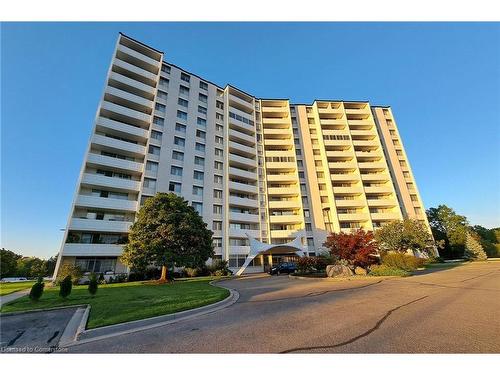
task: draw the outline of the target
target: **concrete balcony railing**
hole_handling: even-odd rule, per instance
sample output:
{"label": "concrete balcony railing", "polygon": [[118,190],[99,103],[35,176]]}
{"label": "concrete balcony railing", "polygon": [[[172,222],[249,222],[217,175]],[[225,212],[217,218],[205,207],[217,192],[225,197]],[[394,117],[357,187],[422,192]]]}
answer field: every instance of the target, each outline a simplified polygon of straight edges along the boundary
{"label": "concrete balcony railing", "polygon": [[297,182],[298,178],[298,176],[294,173],[290,173],[292,174],[276,175],[269,175],[269,173],[266,177],[266,180],[269,182]]}
{"label": "concrete balcony railing", "polygon": [[87,164],[97,165],[110,167],[122,170],[136,172],[142,172],[143,164],[126,160],[116,158],[97,154],[89,153],[87,159]]}
{"label": "concrete balcony railing", "polygon": [[230,94],[228,95],[229,103],[232,107],[233,105],[240,106],[244,108],[248,111],[249,111],[253,112],[254,110],[253,100],[250,102],[248,102],[234,95]]}
{"label": "concrete balcony railing", "polygon": [[375,162],[359,162],[358,165],[360,169],[386,169],[387,167],[385,163],[383,162],[377,162],[373,161]]}
{"label": "concrete balcony railing", "polygon": [[331,169],[356,169],[357,167],[357,163],[352,161],[347,161],[345,162],[330,162],[328,163],[328,167]]}
{"label": "concrete balcony railing", "polygon": [[[243,254],[245,255],[249,253],[250,251],[250,246],[242,246],[230,245],[229,248],[229,253],[232,254]],[[259,239],[259,237],[256,238]],[[239,268],[238,266],[237,268]]]}
{"label": "concrete balcony railing", "polygon": [[75,205],[83,207],[99,208],[104,209],[111,209],[124,211],[128,211],[137,212],[137,201],[133,200],[127,200],[108,198],[99,197],[83,195],[78,195],[76,201]]}
{"label": "concrete balcony railing", "polygon": [[123,245],[105,244],[90,244],[70,243],[66,243],[63,248],[63,255],[66,256],[120,256],[123,251]]}
{"label": "concrete balcony railing", "polygon": [[297,237],[301,235],[305,235],[305,231],[302,229],[295,229],[293,230],[271,230],[270,233],[272,239],[275,238],[289,238],[290,240],[291,241]]}
{"label": "concrete balcony railing", "polygon": [[103,101],[101,105],[101,110],[113,112],[119,115],[127,117],[132,119],[145,125],[149,125],[150,121],[150,115],[142,112],[131,109],[130,108],[113,103],[107,101]]}
{"label": "concrete balcony railing", "polygon": [[364,108],[346,108],[345,111],[346,114],[370,114],[370,110],[369,106],[365,106]]}
{"label": "concrete balcony railing", "polygon": [[297,199],[298,200],[280,201],[275,201],[269,200],[268,202],[268,206],[270,209],[285,208],[301,208],[301,201]]}
{"label": "concrete balcony railing", "polygon": [[269,220],[271,224],[279,224],[298,223],[302,223],[304,219],[302,215],[269,215]]}
{"label": "concrete balcony railing", "polygon": [[132,180],[119,178],[115,177],[109,177],[99,174],[84,173],[81,182],[88,185],[113,188],[137,192],[140,190],[140,181],[136,181]]}
{"label": "concrete balcony railing", "polygon": [[235,165],[233,164],[241,165],[245,167],[248,167],[255,168],[257,163],[256,159],[252,159],[248,158],[238,155],[230,153],[229,155],[229,159],[230,165]]}
{"label": "concrete balcony railing", "polygon": [[351,146],[351,140],[347,139],[348,140],[329,139],[324,138],[323,140],[326,147],[327,146]]}
{"label": "concrete balcony railing", "polygon": [[368,186],[364,187],[365,193],[392,193],[392,186],[388,185],[386,186]]}
{"label": "concrete balcony railing", "polygon": [[249,229],[241,229],[229,228],[229,236],[231,237],[244,238],[248,238],[247,234],[255,238],[259,238],[260,236],[260,230],[256,229],[255,230]]}
{"label": "concrete balcony railing", "polygon": [[140,53],[133,50],[121,44],[118,44],[117,51],[121,52],[140,60],[145,63],[151,65],[151,66],[156,68],[160,68],[161,62],[153,59]]}
{"label": "concrete balcony railing", "polygon": [[354,173],[349,173],[345,174],[331,174],[330,176],[332,181],[359,181],[359,175],[358,175]]}
{"label": "concrete balcony railing", "polygon": [[146,129],[129,125],[118,121],[113,120],[103,117],[99,117],[97,120],[97,127],[100,127],[126,133],[142,139],[149,139],[149,131]]}
{"label": "concrete balcony railing", "polygon": [[229,182],[229,190],[233,191],[237,191],[246,193],[257,194],[258,192],[258,188],[256,185],[252,185],[230,181]]}
{"label": "concrete balcony railing", "polygon": [[266,162],[266,169],[281,170],[294,170],[297,168],[297,164],[294,162]]}
{"label": "concrete balcony railing", "polygon": [[388,173],[382,172],[384,173],[363,174],[361,174],[361,179],[364,181],[386,181],[390,179],[390,175]]}
{"label": "concrete balcony railing", "polygon": [[230,167],[229,168],[229,176],[232,177],[241,177],[252,180],[257,180],[257,175],[256,171],[246,171],[238,168]]}
{"label": "concrete balcony railing", "polygon": [[[234,129],[229,129],[229,139],[232,140],[236,140],[246,142],[246,143],[251,145],[255,145],[256,141],[255,136],[253,135],[249,135],[245,133],[243,133]],[[255,154],[255,149],[254,152]]]}
{"label": "concrete balcony railing", "polygon": [[300,194],[299,189],[296,185],[295,187],[275,187],[268,188],[268,195],[289,196],[297,196]]}
{"label": "concrete balcony railing", "polygon": [[259,222],[259,215],[257,214],[241,213],[235,212],[231,212],[230,210],[229,215],[229,220],[234,221],[240,222],[257,223]]}
{"label": "concrete balcony railing", "polygon": [[363,193],[363,189],[361,186],[341,187],[334,186],[333,189],[334,194],[346,194],[350,193],[352,194],[357,193],[361,194]]}
{"label": "concrete balcony railing", "polygon": [[341,158],[352,158],[353,156],[352,150],[350,149],[348,149],[344,151],[326,151],[326,155],[327,157],[336,158],[336,157]]}
{"label": "concrete balcony railing", "polygon": [[341,221],[367,221],[370,219],[370,215],[368,213],[364,213],[360,212],[362,213],[353,213],[343,214],[339,213],[338,216],[338,220]]}
{"label": "concrete balcony railing", "polygon": [[243,153],[248,156],[252,156],[255,157],[257,153],[257,149],[254,147],[250,147],[230,140],[229,145],[229,151],[231,152],[236,151],[242,153]]}
{"label": "concrete balcony railing", "polygon": [[115,81],[120,83],[134,88],[138,90],[148,94],[152,96],[154,95],[156,88],[151,86],[130,78],[118,73],[114,72],[110,72],[109,81]]}
{"label": "concrete balcony railing", "polygon": [[335,200],[335,203],[336,207],[343,207],[341,208],[348,207],[353,207],[357,208],[361,207],[365,207],[366,205],[365,201],[361,199],[354,199],[350,200]]}
{"label": "concrete balcony railing", "polygon": [[253,208],[257,208],[259,204],[258,200],[256,198],[255,200],[246,198],[242,198],[234,196],[229,196],[229,204],[235,206],[249,207]]}
{"label": "concrete balcony railing", "polygon": [[382,212],[378,213],[370,213],[372,220],[400,220],[403,218],[402,217],[399,213],[395,212]]}
{"label": "concrete balcony railing", "polygon": [[136,95],[120,89],[110,86],[106,86],[105,94],[113,96],[123,100],[131,102],[139,106],[149,109],[149,112],[151,112],[153,106],[153,102],[140,96]]}
{"label": "concrete balcony railing", "polygon": [[125,151],[139,155],[143,156],[146,152],[146,147],[144,146],[116,139],[97,134],[94,134],[91,142],[94,144],[112,148]]}
{"label": "concrete balcony railing", "polygon": [[369,119],[358,120],[350,119],[352,120],[348,120],[349,125],[352,129],[352,127],[361,126],[372,126],[375,124]]}
{"label": "concrete balcony railing", "polygon": [[284,139],[280,139],[268,138],[264,140],[264,145],[267,146],[288,146],[291,148],[293,145],[293,140],[290,138]]}
{"label": "concrete balcony railing", "polygon": [[290,138],[292,137],[292,133],[291,129],[287,128],[264,128],[263,130],[264,136],[271,135],[277,135],[284,136],[281,138]]}
{"label": "concrete balcony railing", "polygon": [[379,146],[377,139],[372,139],[374,140],[354,140],[352,141],[354,145],[355,146],[367,146],[374,147]]}
{"label": "concrete balcony railing", "polygon": [[262,106],[261,110],[264,118],[266,114],[272,116],[270,117],[275,117],[279,115],[283,117],[287,117],[289,113],[289,108],[284,106],[282,107],[276,107]]}
{"label": "concrete balcony railing", "polygon": [[86,231],[104,232],[123,233],[127,233],[132,225],[132,222],[120,221],[100,220],[80,218],[71,218],[69,229],[73,230]]}
{"label": "concrete balcony railing", "polygon": [[272,125],[290,126],[290,120],[287,118],[264,118],[262,122],[266,125],[274,126]]}
{"label": "concrete balcony railing", "polygon": [[374,207],[393,207],[398,205],[398,202],[394,199],[368,199],[367,201],[369,206]]}
{"label": "concrete balcony railing", "polygon": [[157,79],[157,75],[139,67],[117,58],[116,57],[113,61],[113,65],[117,66],[121,68],[129,71],[138,75],[142,76],[151,81],[156,81]]}
{"label": "concrete balcony railing", "polygon": [[356,136],[373,137],[377,136],[377,131],[376,133],[375,129],[367,130],[357,130],[351,129],[350,134],[351,132],[351,136],[356,137]]}

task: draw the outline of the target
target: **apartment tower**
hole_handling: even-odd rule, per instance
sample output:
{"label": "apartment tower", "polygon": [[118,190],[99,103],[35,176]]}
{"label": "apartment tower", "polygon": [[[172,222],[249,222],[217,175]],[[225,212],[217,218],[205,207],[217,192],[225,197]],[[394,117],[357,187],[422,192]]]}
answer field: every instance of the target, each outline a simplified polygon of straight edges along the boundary
{"label": "apartment tower", "polygon": [[[249,251],[249,236],[267,244],[286,244],[300,237],[303,252],[313,255],[320,251],[328,233],[362,228],[373,230],[393,220],[399,220],[406,216],[420,220],[428,226],[424,208],[390,107],[371,106],[368,102],[338,101],[315,101],[311,104],[294,104],[285,99],[267,99],[257,98],[232,86],[220,87],[165,61],[163,53],[120,33],[118,38],[78,181],[56,269],[63,263],[77,264],[84,272],[122,273],[129,271],[119,260],[128,231],[144,201],[158,192],[172,192],[180,195],[199,212],[212,231],[216,259],[228,260],[233,271],[243,264]],[[254,258],[246,272],[261,272],[264,267],[292,256],[294,251],[276,254],[272,252]]]}

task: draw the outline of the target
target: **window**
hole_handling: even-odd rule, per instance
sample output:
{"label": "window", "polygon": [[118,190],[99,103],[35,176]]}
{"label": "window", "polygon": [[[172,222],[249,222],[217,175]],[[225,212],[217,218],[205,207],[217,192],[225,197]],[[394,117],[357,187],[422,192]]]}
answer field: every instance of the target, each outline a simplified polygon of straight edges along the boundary
{"label": "window", "polygon": [[204,172],[199,171],[195,170],[193,173],[193,179],[198,180],[203,180],[204,178]]}
{"label": "window", "polygon": [[195,165],[204,166],[205,159],[201,157],[195,156],[194,161],[194,163]]}
{"label": "window", "polygon": [[181,183],[173,182],[169,182],[169,191],[174,192],[180,193],[181,191]]}
{"label": "window", "polygon": [[155,124],[163,127],[164,125],[164,119],[156,116],[154,116],[153,121],[154,125]]}
{"label": "window", "polygon": [[205,132],[200,130],[196,130],[196,136],[203,139],[206,139],[206,134]]}
{"label": "window", "polygon": [[400,159],[399,163],[401,167],[406,167],[407,166],[405,161],[401,160]]}
{"label": "window", "polygon": [[179,132],[186,133],[186,126],[182,124],[176,123],[175,128],[175,130]]}
{"label": "window", "polygon": [[184,120],[187,120],[187,113],[179,110],[177,112],[177,118]]}
{"label": "window", "polygon": [[413,183],[408,183],[406,184],[408,189],[410,190],[414,190],[414,186]]}
{"label": "window", "polygon": [[155,155],[159,156],[160,154],[160,147],[155,146],[151,145],[149,145],[149,153]]}
{"label": "window", "polygon": [[184,159],[184,153],[180,152],[174,150],[173,152],[172,150],[172,159],[174,160],[183,161]]}
{"label": "window", "polygon": [[218,120],[223,121],[224,117],[222,114],[218,113],[216,113],[216,120]]}
{"label": "window", "polygon": [[205,145],[201,143],[196,142],[195,147],[196,151],[203,152],[204,154],[205,150]]}
{"label": "window", "polygon": [[222,199],[222,190],[214,189],[214,198],[218,199]]}
{"label": "window", "polygon": [[216,131],[219,132],[223,132],[223,125],[217,124],[216,125]]}
{"label": "window", "polygon": [[317,172],[316,175],[317,173],[317,178],[324,178],[324,172]]}
{"label": "window", "polygon": [[155,179],[145,178],[144,181],[143,186],[146,188],[155,189],[156,187],[156,181]]}
{"label": "window", "polygon": [[412,194],[410,195],[411,201],[416,202],[418,202],[418,199],[417,195]]}
{"label": "window", "polygon": [[218,144],[223,144],[223,137],[217,136],[215,136],[215,143]]}
{"label": "window", "polygon": [[218,161],[214,161],[214,168],[217,170],[223,170],[223,163]]}
{"label": "window", "polygon": [[218,231],[222,230],[222,222],[220,221],[213,221],[212,230],[218,230]]}
{"label": "window", "polygon": [[296,149],[296,155],[301,155],[301,149]]}
{"label": "window", "polygon": [[397,157],[398,156],[403,156],[403,154],[402,150],[396,150]]}
{"label": "window", "polygon": [[320,150],[318,149],[313,149],[313,155],[319,156],[320,154]]}
{"label": "window", "polygon": [[216,103],[216,108],[223,110],[224,109],[224,105],[223,102],[217,100]]}
{"label": "window", "polygon": [[171,67],[165,64],[162,64],[161,71],[165,73],[170,74],[171,70]]}
{"label": "window", "polygon": [[215,156],[222,157],[223,155],[223,150],[218,148],[215,148]]}
{"label": "window", "polygon": [[207,114],[207,108],[206,108],[202,106],[198,106],[198,112],[205,115]]}
{"label": "window", "polygon": [[190,82],[190,76],[187,74],[181,72],[181,80],[188,83]]}
{"label": "window", "polygon": [[312,231],[312,227],[311,223],[305,223],[305,230],[308,231]]}
{"label": "window", "polygon": [[320,160],[315,160],[315,166],[318,167],[322,167],[322,161]]}
{"label": "window", "polygon": [[166,109],[166,106],[162,104],[158,103],[155,103],[155,109],[160,112],[165,113]]}
{"label": "window", "polygon": [[197,125],[204,127],[206,127],[206,125],[207,121],[205,119],[198,117],[197,120]]}
{"label": "window", "polygon": [[165,78],[161,77],[160,76],[159,85],[159,86],[164,88],[168,88],[169,84],[169,80]]}
{"label": "window", "polygon": [[214,183],[218,184],[222,184],[223,180],[222,176],[218,175],[214,175]]}
{"label": "window", "polygon": [[199,101],[205,103],[209,102],[208,101],[208,96],[200,93],[199,96]]}
{"label": "window", "polygon": [[175,136],[174,139],[174,144],[180,147],[185,147],[185,139],[180,137]]}
{"label": "window", "polygon": [[189,88],[184,86],[180,85],[179,90],[179,95],[189,96]]}
{"label": "window", "polygon": [[158,163],[150,161],[147,161],[146,166],[146,170],[156,174],[158,170]]}
{"label": "window", "polygon": [[222,214],[222,205],[213,205],[213,214],[220,215]]}
{"label": "window", "polygon": [[420,207],[415,207],[414,209],[416,214],[422,214],[422,211]]}
{"label": "window", "polygon": [[304,216],[305,218],[309,218],[310,216],[310,212],[311,211],[307,210],[302,211],[304,212]]}
{"label": "window", "polygon": [[202,196],[203,194],[203,188],[199,186],[193,186],[192,193],[193,195]]}
{"label": "window", "polygon": [[[307,238],[307,246],[310,247],[314,247],[314,239],[312,238]],[[313,254],[314,256],[314,253]]]}
{"label": "window", "polygon": [[188,106],[188,101],[184,99],[180,98],[178,98],[178,103],[179,105],[187,108]]}
{"label": "window", "polygon": [[159,90],[158,89],[157,96],[158,98],[162,99],[167,100],[168,96],[166,92]]}
{"label": "window", "polygon": [[161,141],[162,139],[162,133],[154,130],[152,130],[151,134],[151,138],[154,139]]}
{"label": "window", "polygon": [[200,81],[199,84],[200,89],[207,90],[208,90],[208,84],[206,82]]}
{"label": "window", "polygon": [[410,173],[408,171],[404,171],[403,174],[404,177],[406,178],[410,178]]}
{"label": "window", "polygon": [[[214,248],[222,248],[222,238],[213,238],[213,244]],[[218,256],[214,256],[213,259],[216,259],[214,258]]]}
{"label": "window", "polygon": [[183,174],[183,168],[175,166],[171,166],[171,175],[180,176],[184,175]]}
{"label": "window", "polygon": [[200,202],[192,202],[192,207],[197,211],[199,215],[202,215],[203,207],[202,203]]}

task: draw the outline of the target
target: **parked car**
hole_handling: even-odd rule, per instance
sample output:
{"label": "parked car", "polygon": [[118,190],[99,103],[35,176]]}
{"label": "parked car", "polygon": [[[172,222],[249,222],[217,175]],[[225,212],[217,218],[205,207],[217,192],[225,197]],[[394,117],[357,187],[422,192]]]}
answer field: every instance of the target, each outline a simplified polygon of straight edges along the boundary
{"label": "parked car", "polygon": [[294,273],[297,269],[297,267],[295,263],[289,262],[285,262],[287,263],[282,263],[277,265],[273,265],[269,270],[269,274],[273,275],[274,274],[278,275],[281,273],[289,273],[287,274]]}

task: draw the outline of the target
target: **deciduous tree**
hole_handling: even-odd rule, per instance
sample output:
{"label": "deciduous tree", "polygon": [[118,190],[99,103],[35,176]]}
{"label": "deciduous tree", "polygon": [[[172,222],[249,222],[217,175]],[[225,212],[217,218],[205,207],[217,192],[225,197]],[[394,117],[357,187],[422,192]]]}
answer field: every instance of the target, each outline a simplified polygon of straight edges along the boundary
{"label": "deciduous tree", "polygon": [[339,258],[348,262],[349,266],[353,269],[358,266],[364,268],[378,262],[377,256],[377,246],[374,237],[373,232],[369,231],[364,231],[363,229],[359,229],[350,233],[346,233],[342,232],[338,233],[332,233],[328,236],[326,242],[322,245],[328,248],[332,256]]}
{"label": "deciduous tree", "polygon": [[395,251],[405,253],[409,250],[414,250],[422,252],[426,251],[435,244],[434,243],[433,239],[425,225],[416,220],[407,218],[406,219],[393,221],[375,231],[375,238],[382,252]]}
{"label": "deciduous tree", "polygon": [[426,211],[429,223],[431,227],[433,235],[436,241],[444,240],[444,246],[442,251],[440,251],[441,255],[446,258],[458,258],[463,256],[465,248],[466,231],[468,224],[467,218],[465,216],[459,215],[451,208],[444,205],[440,205],[436,208],[430,208]]}

